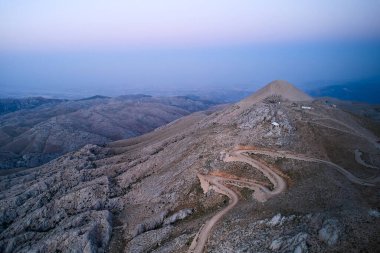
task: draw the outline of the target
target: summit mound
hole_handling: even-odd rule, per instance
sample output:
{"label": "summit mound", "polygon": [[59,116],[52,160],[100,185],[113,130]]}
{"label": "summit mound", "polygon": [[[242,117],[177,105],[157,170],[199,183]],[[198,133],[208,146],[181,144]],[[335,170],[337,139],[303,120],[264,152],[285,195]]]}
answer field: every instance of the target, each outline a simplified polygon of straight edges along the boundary
{"label": "summit mound", "polygon": [[274,101],[274,102],[283,100],[290,101],[310,101],[313,99],[302,91],[297,88],[292,84],[286,81],[280,80],[276,80],[271,82],[250,96],[238,103],[239,106],[245,106],[255,104],[265,100]]}

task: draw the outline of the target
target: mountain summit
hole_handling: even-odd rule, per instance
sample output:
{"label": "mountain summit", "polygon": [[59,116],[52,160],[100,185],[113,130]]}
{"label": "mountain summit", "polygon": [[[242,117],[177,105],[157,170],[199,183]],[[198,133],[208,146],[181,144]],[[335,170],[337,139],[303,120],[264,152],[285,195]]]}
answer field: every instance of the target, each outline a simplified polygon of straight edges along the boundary
{"label": "mountain summit", "polygon": [[241,106],[247,105],[251,105],[262,101],[268,99],[272,101],[274,100],[279,101],[277,100],[300,101],[308,101],[312,100],[312,98],[297,88],[292,84],[286,81],[280,80],[276,80],[271,82],[250,96],[243,100],[237,104]]}

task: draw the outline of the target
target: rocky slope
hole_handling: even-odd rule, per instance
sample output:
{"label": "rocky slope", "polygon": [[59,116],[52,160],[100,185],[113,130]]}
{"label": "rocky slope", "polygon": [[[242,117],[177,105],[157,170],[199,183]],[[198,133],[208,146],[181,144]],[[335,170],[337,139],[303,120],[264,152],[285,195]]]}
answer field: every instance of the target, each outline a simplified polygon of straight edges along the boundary
{"label": "rocky slope", "polygon": [[58,103],[41,105],[33,109],[23,110],[0,116],[0,168],[29,167],[40,165],[67,152],[73,151],[87,144],[103,144],[113,141],[137,136],[143,134],[185,115],[195,111],[204,110],[214,104],[210,102],[183,97],[157,98],[141,95],[134,95],[111,98],[97,96],[87,99],[72,101],[62,101]]}
{"label": "rocky slope", "polygon": [[[243,106],[238,104],[213,112],[196,112],[149,133],[135,138],[113,142],[104,147],[88,145],[76,152],[69,153],[42,166],[0,177],[0,252],[189,252],[197,252],[197,235],[206,235],[204,252],[377,252],[380,242],[379,181],[380,154],[377,136],[365,127],[368,122],[318,100],[297,101],[293,97],[271,99],[277,92],[269,92],[266,97]],[[267,195],[272,191],[271,198],[257,198],[263,194],[261,190]],[[231,160],[238,149],[240,159]],[[208,225],[210,220],[216,220],[215,224]],[[203,233],[205,227],[210,228],[208,233]],[[213,177],[219,179],[206,181]]]}

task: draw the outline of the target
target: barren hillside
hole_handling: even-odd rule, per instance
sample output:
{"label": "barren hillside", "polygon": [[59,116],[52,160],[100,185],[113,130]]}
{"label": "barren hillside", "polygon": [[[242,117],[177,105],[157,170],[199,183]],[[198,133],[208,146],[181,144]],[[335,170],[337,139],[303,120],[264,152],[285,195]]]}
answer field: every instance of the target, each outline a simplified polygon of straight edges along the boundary
{"label": "barren hillside", "polygon": [[276,82],[275,90],[285,91],[280,94],[272,92],[272,83],[257,94],[239,103],[214,112],[197,112],[184,117],[154,131],[138,137],[113,142],[103,147],[88,145],[76,152],[71,152],[42,166],[0,177],[0,252],[240,252],[377,252],[380,244],[379,180],[380,162],[379,139],[366,125],[367,121],[334,107],[322,100],[313,100],[294,87],[282,82]]}
{"label": "barren hillside", "polygon": [[134,95],[111,98],[97,96],[87,99],[72,101],[60,101],[60,103],[47,103],[32,109],[20,110],[0,116],[0,169],[19,167],[35,167],[68,152],[73,151],[87,144],[96,144],[101,145],[113,141],[137,136],[151,131],[178,118],[189,114],[195,111],[204,110],[213,105],[211,102],[191,99],[184,97],[157,98],[141,95]]}

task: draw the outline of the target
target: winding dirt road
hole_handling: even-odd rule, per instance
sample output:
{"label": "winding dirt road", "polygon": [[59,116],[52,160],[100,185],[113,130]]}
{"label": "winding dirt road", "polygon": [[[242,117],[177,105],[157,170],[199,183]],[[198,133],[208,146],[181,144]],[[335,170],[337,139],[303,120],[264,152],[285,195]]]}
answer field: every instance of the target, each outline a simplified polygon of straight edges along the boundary
{"label": "winding dirt road", "polygon": [[360,150],[356,149],[355,152],[355,160],[357,163],[362,165],[368,168],[376,169],[380,169],[380,168],[377,167],[373,165],[369,164],[365,161],[362,158],[362,154],[363,154]]}
{"label": "winding dirt road", "polygon": [[[302,121],[328,128],[332,129],[346,133],[360,137],[365,139],[371,143],[377,148],[380,149],[380,144],[378,143],[378,139],[372,132],[367,129],[363,128],[362,126],[358,125],[355,127],[352,125],[350,125],[339,120],[321,115],[313,112],[308,111],[304,111],[308,114],[317,117],[307,120],[302,120]],[[317,121],[330,121],[337,124],[342,126],[345,128],[351,130],[349,131],[345,130],[330,126],[329,126],[325,124],[316,122]]]}
{"label": "winding dirt road", "polygon": [[328,165],[334,168],[339,172],[344,175],[347,179],[354,183],[365,186],[375,186],[375,183],[379,181],[380,177],[379,176],[375,178],[369,179],[365,179],[359,178],[355,176],[351,173],[342,167],[330,161],[325,160],[316,158],[308,157],[303,155],[297,154],[293,154],[289,152],[283,151],[273,151],[257,149],[252,148],[246,151],[249,153],[254,154],[260,154],[269,156],[274,157],[281,157],[289,159],[293,159],[302,161],[311,162],[323,163]]}
{"label": "winding dirt road", "polygon": [[226,184],[233,185],[242,188],[249,188],[254,190],[253,197],[260,202],[264,202],[270,198],[280,193],[286,189],[286,183],[284,179],[273,170],[273,169],[261,162],[243,154],[249,151],[245,149],[237,149],[228,154],[225,155],[223,160],[226,162],[231,162],[238,161],[247,163],[259,170],[269,179],[273,186],[273,190],[271,190],[263,183],[252,180],[243,179],[234,177],[232,178],[213,175],[204,175],[198,174],[198,177],[201,183],[202,188],[205,193],[212,189],[229,197],[230,201],[227,207],[220,211],[203,225],[195,237],[188,251],[190,253],[201,253],[203,252],[209,236],[214,225],[229,211],[237,204],[239,199],[238,194],[226,186]]}
{"label": "winding dirt road", "polygon": [[206,184],[212,184],[213,187],[210,187],[206,190],[213,189],[222,194],[227,195],[230,199],[228,206],[216,214],[211,219],[207,221],[205,225],[201,227],[200,231],[198,233],[195,237],[190,247],[188,252],[197,253],[202,253],[204,248],[206,244],[210,233],[214,225],[230,210],[238,203],[239,198],[237,194],[222,183],[224,179],[216,176],[207,176],[198,174],[200,180]]}
{"label": "winding dirt road", "polygon": [[239,195],[225,185],[231,185],[243,188],[248,188],[254,190],[253,196],[257,201],[264,202],[270,198],[283,192],[286,188],[286,183],[282,176],[281,172],[246,154],[259,154],[274,157],[280,157],[310,162],[323,163],[332,167],[345,176],[349,180],[354,183],[365,186],[375,186],[375,183],[380,181],[380,177],[369,179],[362,179],[355,176],[337,164],[321,159],[309,157],[299,154],[295,154],[285,151],[275,151],[240,146],[229,153],[223,154],[223,160],[226,162],[243,162],[249,164],[263,173],[270,181],[273,186],[273,190],[268,189],[267,184],[258,181],[240,178],[226,174],[219,175],[215,173],[208,175],[197,174],[202,188],[205,194],[212,189],[219,193],[228,196],[230,199],[228,206],[221,210],[203,225],[193,240],[187,253],[200,253],[204,252],[205,247],[213,227],[221,218],[237,204],[239,199]]}

